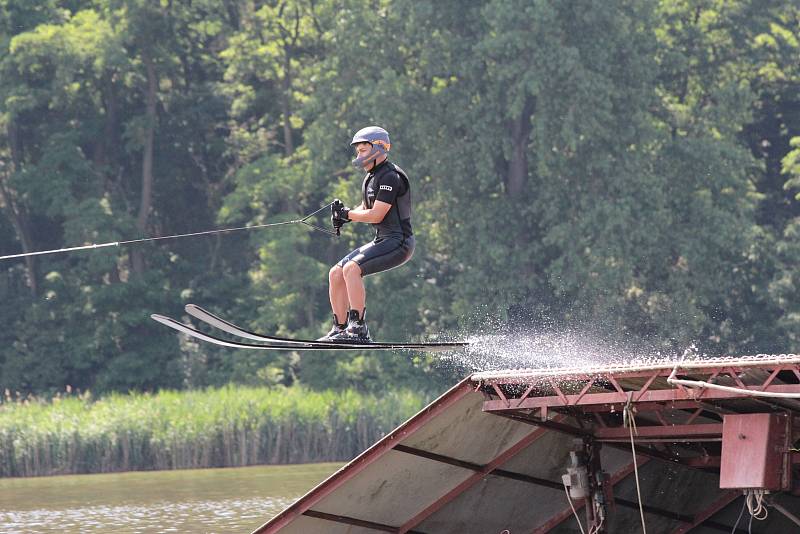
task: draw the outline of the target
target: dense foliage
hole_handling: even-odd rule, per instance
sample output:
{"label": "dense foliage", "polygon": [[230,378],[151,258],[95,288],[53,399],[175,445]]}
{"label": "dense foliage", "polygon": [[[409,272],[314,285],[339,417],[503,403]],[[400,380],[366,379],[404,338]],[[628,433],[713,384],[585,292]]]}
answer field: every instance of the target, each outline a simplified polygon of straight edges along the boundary
{"label": "dense foliage", "polygon": [[[414,179],[416,254],[410,265],[368,280],[368,314],[372,331],[385,340],[479,326],[488,319],[522,328],[572,328],[676,352],[692,344],[709,353],[800,352],[800,78],[800,6],[787,0],[579,0],[567,2],[532,0],[0,0],[0,255],[294,219],[339,197],[356,204],[360,175],[348,167],[350,134],[366,124],[380,124],[392,133],[392,156]],[[148,320],[152,311],[180,316],[183,303],[196,302],[260,331],[319,336],[329,319],[326,272],[330,264],[371,235],[366,225],[349,225],[339,240],[297,226],[5,261],[0,266],[0,388],[45,394],[70,386],[99,392],[194,387],[230,383],[376,388],[385,380],[433,388],[444,369],[421,357],[234,352],[187,342]]]}

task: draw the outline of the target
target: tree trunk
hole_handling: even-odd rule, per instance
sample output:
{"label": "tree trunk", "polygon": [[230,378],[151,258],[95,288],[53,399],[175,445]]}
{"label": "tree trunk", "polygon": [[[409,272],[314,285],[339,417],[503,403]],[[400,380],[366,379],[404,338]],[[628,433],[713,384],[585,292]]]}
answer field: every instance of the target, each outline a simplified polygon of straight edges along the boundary
{"label": "tree trunk", "polygon": [[224,0],[223,3],[227,13],[229,22],[233,29],[238,32],[241,28],[240,23],[241,16],[240,14],[238,2],[230,0]]}
{"label": "tree trunk", "polygon": [[[0,199],[10,215],[11,221],[22,247],[23,253],[28,253],[33,251],[33,241],[30,228],[29,218],[25,209],[18,205],[12,192],[6,187],[5,180],[6,176],[0,174]],[[38,295],[38,280],[37,265],[34,257],[25,257],[26,271],[29,285],[32,297],[36,298]]]}
{"label": "tree trunk", "polygon": [[535,97],[528,97],[520,114],[510,122],[512,153],[508,166],[506,185],[506,192],[509,197],[516,198],[524,191],[528,176],[528,168],[527,151],[532,130],[531,119],[535,109]]}
{"label": "tree trunk", "polygon": [[96,173],[101,179],[101,194],[107,193],[110,186],[108,176],[109,170],[108,166],[115,158],[115,147],[119,145],[118,108],[118,98],[113,78],[115,74],[109,73],[104,77],[103,88],[103,107],[105,115],[103,134],[95,143],[93,155],[93,162]]}
{"label": "tree trunk", "polygon": [[[111,195],[117,184],[112,176],[110,165],[117,161],[117,152],[116,148],[120,143],[118,118],[119,114],[119,99],[115,85],[114,74],[112,73],[105,77],[104,90],[104,99],[105,117],[103,139],[97,144],[103,148],[95,152],[95,163],[98,174],[102,177],[102,196]],[[115,263],[108,274],[108,283],[117,284],[121,282],[119,267]]]}
{"label": "tree trunk", "polygon": [[282,97],[281,101],[283,120],[283,130],[285,153],[286,156],[291,156],[294,151],[290,119],[292,114],[291,103],[291,90],[292,84],[291,61],[291,55],[290,50],[285,49],[284,74],[282,86]]}
{"label": "tree trunk", "polygon": [[[156,112],[157,78],[152,59],[146,55],[142,57],[146,68],[147,79],[145,134],[143,151],[141,197],[136,227],[141,237],[146,235],[149,217],[152,206],[153,184],[154,137],[156,122]],[[132,269],[134,273],[139,274],[143,273],[145,269],[144,257],[140,250],[132,247],[131,252]]]}
{"label": "tree trunk", "polygon": [[[19,132],[13,119],[8,123],[7,130],[11,154],[11,169],[6,173],[0,174],[0,199],[10,215],[11,221],[22,247],[24,253],[34,252],[34,247],[31,228],[30,218],[25,207],[17,202],[16,195],[6,185],[6,178],[21,169],[22,161],[21,149],[19,143]],[[37,265],[35,258],[30,256],[25,258],[26,269],[30,291],[34,299],[39,295]]]}

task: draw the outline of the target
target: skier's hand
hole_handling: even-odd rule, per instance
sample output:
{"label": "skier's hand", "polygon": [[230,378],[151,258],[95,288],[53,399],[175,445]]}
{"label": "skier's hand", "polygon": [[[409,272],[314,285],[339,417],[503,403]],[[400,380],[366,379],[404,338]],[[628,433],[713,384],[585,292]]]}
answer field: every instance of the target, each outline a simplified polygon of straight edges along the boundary
{"label": "skier's hand", "polygon": [[334,221],[340,222],[339,226],[347,222],[350,222],[350,208],[345,207],[341,200],[337,198],[331,205],[331,220]]}
{"label": "skier's hand", "polygon": [[345,207],[343,203],[339,199],[335,199],[331,206],[331,221],[334,228],[338,231],[345,223],[350,221],[349,216],[349,208]]}

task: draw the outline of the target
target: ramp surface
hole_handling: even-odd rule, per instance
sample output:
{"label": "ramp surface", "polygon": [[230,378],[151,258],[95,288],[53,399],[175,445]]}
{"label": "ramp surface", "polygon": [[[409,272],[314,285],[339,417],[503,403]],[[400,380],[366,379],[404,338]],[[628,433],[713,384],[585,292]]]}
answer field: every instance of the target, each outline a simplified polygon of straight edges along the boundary
{"label": "ramp surface", "polygon": [[[641,523],[633,465],[636,458],[648,533],[730,533],[744,502],[740,491],[719,489],[719,451],[722,414],[772,411],[794,419],[800,412],[800,402],[789,398],[768,401],[755,398],[749,391],[795,393],[800,396],[800,356],[782,355],[647,364],[583,369],[527,369],[475,374],[465,379],[260,528],[255,533],[343,533],[410,532],[435,534],[580,532],[561,481],[577,438],[597,441],[601,468],[609,475],[614,497],[605,532],[641,532]],[[799,527],[772,508],[766,520],[753,522],[752,532],[795,532]],[[670,377],[734,386],[740,393],[673,385]],[[637,431],[635,457],[620,413],[635,404]],[[800,515],[800,500],[789,490],[772,497],[794,515]],[[585,522],[581,500],[576,502],[581,520]],[[738,532],[746,532],[747,512]]]}

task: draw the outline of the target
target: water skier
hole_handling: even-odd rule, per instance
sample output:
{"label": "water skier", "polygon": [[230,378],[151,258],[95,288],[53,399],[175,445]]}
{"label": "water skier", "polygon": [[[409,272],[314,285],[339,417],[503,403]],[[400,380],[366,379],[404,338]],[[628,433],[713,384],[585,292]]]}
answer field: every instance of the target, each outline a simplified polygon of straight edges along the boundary
{"label": "water skier", "polygon": [[329,274],[329,293],[333,316],[333,327],[321,340],[370,342],[370,336],[365,320],[365,305],[366,297],[363,277],[400,266],[411,258],[415,245],[411,224],[412,203],[409,179],[402,169],[389,161],[387,154],[391,147],[388,132],[376,125],[360,129],[354,136],[351,142],[357,156],[351,163],[357,168],[367,172],[362,184],[362,203],[356,208],[347,208],[337,198],[332,205],[332,225],[338,230],[349,221],[373,224],[376,232],[374,240],[350,252],[331,268]]}

